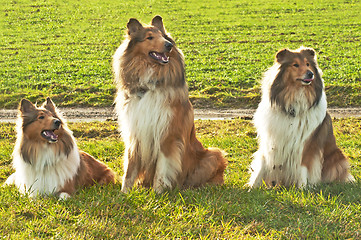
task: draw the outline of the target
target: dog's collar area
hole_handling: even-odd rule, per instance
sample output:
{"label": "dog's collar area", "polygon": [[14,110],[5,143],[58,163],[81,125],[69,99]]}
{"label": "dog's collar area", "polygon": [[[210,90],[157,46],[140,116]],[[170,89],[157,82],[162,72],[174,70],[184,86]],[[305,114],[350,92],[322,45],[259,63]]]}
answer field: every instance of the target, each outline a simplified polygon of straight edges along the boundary
{"label": "dog's collar area", "polygon": [[291,117],[295,117],[296,115],[296,111],[292,106],[288,108],[287,112]]}
{"label": "dog's collar area", "polygon": [[146,93],[149,89],[147,88],[138,88],[136,92],[136,95],[140,98],[142,98]]}

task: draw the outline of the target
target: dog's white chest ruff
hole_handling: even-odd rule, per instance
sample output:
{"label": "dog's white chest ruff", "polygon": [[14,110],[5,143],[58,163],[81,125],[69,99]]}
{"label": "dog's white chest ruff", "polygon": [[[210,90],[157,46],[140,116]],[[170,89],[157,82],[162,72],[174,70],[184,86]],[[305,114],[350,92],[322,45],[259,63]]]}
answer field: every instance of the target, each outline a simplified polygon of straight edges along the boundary
{"label": "dog's white chest ruff", "polygon": [[[162,151],[161,147],[165,137],[168,133],[173,117],[173,113],[170,102],[172,99],[173,90],[169,89],[165,93],[163,88],[162,89],[150,90],[140,97],[136,93],[124,102],[117,98],[117,110],[123,139],[126,146],[124,162],[125,173],[128,169],[129,163],[129,156],[138,155],[138,167],[144,171],[155,171],[153,187],[157,192],[161,192],[164,187],[170,188],[180,172],[182,171],[181,156],[178,152],[170,157],[165,155]],[[123,192],[130,187],[126,183],[125,177],[123,177]],[[118,97],[122,97],[120,94]]]}
{"label": "dog's white chest ruff", "polygon": [[[142,159],[145,161],[153,161],[158,157],[160,149],[160,144],[164,135],[168,129],[172,116],[172,111],[170,107],[169,100],[164,92],[160,89],[153,90],[150,90],[144,93],[140,97],[138,93],[133,95],[125,102],[121,100],[121,104],[117,104],[117,109],[121,125],[121,129],[124,140],[128,142],[130,145],[139,144],[138,146],[133,146],[134,148],[138,147],[140,151]],[[120,94],[119,97],[123,97]]]}
{"label": "dog's white chest ruff", "polygon": [[23,160],[19,151],[15,151],[13,164],[16,171],[7,181],[6,184],[15,184],[22,193],[28,192],[30,196],[35,196],[39,194],[50,194],[57,193],[64,184],[75,176],[78,170],[80,162],[79,153],[75,144],[75,146],[68,156],[62,153],[54,153],[54,150],[46,147],[38,150],[42,152],[33,164],[28,163]]}
{"label": "dog's white chest ruff", "polygon": [[259,150],[255,153],[251,168],[252,172],[249,185],[254,186],[260,186],[264,180],[267,185],[281,184],[288,186],[294,184],[301,187],[307,183],[307,176],[303,176],[301,165],[304,147],[306,142],[312,134],[325,118],[327,105],[325,95],[323,92],[320,102],[306,111],[302,111],[294,116],[281,110],[280,108],[271,107],[269,102],[264,99],[260,104],[254,116],[254,122],[257,130],[259,141]]}

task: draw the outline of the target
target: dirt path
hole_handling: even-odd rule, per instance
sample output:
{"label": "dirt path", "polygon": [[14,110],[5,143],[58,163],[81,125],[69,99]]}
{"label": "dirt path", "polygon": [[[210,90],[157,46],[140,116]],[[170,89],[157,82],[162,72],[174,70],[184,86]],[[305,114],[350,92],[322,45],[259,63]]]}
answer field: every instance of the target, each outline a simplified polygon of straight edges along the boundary
{"label": "dirt path", "polygon": [[[116,116],[112,108],[63,108],[59,109],[63,112],[65,117],[70,121],[96,121],[115,120]],[[213,120],[220,119],[225,119],[242,118],[251,119],[254,113],[255,109],[195,109],[195,119],[209,119]],[[328,110],[331,116],[336,118],[351,117],[361,117],[361,108],[329,108]],[[0,122],[15,122],[17,110],[8,110],[0,109]]]}

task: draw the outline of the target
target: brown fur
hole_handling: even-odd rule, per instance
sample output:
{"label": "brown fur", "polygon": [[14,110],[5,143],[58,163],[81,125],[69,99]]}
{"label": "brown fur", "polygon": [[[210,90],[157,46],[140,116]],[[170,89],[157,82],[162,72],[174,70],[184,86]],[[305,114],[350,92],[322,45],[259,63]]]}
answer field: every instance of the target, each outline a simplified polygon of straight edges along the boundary
{"label": "brown fur", "polygon": [[[68,156],[75,146],[77,147],[71,132],[62,118],[51,99],[47,98],[46,102],[39,108],[34,105],[29,101],[25,99],[22,100],[19,107],[19,117],[22,121],[20,132],[21,141],[20,145],[22,158],[26,163],[33,164],[38,160],[42,153],[41,150],[44,145],[48,148],[52,149],[55,154],[59,153],[63,153]],[[67,181],[64,186],[59,186],[57,194],[66,193],[72,195],[79,187],[86,187],[97,183],[102,184],[115,183],[116,180],[115,173],[103,163],[97,160],[85,152],[79,151],[80,157],[80,166],[75,176]],[[40,134],[44,130],[52,130],[55,129],[53,132],[58,136],[57,142],[51,143]],[[59,126],[56,126],[56,121],[60,121]]]}
{"label": "brown fur", "polygon": [[[198,187],[207,183],[218,184],[224,184],[223,174],[227,164],[222,152],[218,149],[205,149],[197,139],[195,134],[193,108],[188,97],[188,89],[185,78],[184,69],[184,60],[182,52],[177,48],[174,41],[165,30],[160,16],[155,16],[150,26],[143,27],[136,19],[130,19],[127,25],[128,30],[126,38],[114,56],[113,64],[118,93],[122,100],[117,100],[117,105],[124,109],[135,96],[139,96],[155,89],[162,89],[162,94],[167,97],[165,104],[172,109],[172,117],[166,132],[161,136],[160,150],[169,161],[174,161],[180,153],[181,163],[181,170],[172,181],[172,187]],[[142,151],[139,139],[130,139],[134,147],[126,144],[125,154],[128,160],[125,171],[122,191],[126,192],[136,182],[147,187],[153,186],[156,176],[157,156],[154,152],[152,159],[142,160]],[[164,53],[169,57],[169,62],[164,64],[148,56],[153,51]],[[152,69],[151,82],[142,82],[142,76],[147,75],[148,69]],[[172,44],[172,50],[164,49],[168,41]],[[154,143],[148,142],[151,148]],[[154,189],[159,192],[164,189]],[[118,119],[124,117],[120,115]]]}
{"label": "brown fur", "polygon": [[79,169],[77,175],[72,179],[66,182],[66,184],[60,189],[59,193],[64,192],[72,195],[78,188],[91,186],[97,183],[100,184],[107,184],[116,182],[115,173],[108,167],[106,165],[85,152],[79,151],[81,160]]}
{"label": "brown fur", "polygon": [[335,137],[333,133],[332,121],[330,116],[328,112],[325,118],[321,125],[317,128],[308,141],[305,146],[302,158],[302,165],[307,167],[308,171],[311,171],[314,163],[313,160],[315,155],[319,155],[323,156],[322,169],[322,173],[321,178],[323,182],[341,181],[345,181],[350,180],[348,171],[349,165],[347,158],[337,146]]}
{"label": "brown fur", "polygon": [[[177,183],[178,186],[189,187],[199,187],[206,183],[219,184],[223,184],[224,182],[223,173],[226,167],[226,163],[220,150],[215,148],[205,149],[196,137],[194,122],[193,109],[189,101],[187,103],[184,107],[179,103],[174,106],[174,117],[169,131],[165,137],[161,149],[164,154],[168,157],[172,155],[180,145],[183,147],[184,154],[182,164],[182,172],[179,176]],[[180,141],[181,138],[184,138],[184,141]],[[185,136],[189,136],[189,138],[185,138]]]}

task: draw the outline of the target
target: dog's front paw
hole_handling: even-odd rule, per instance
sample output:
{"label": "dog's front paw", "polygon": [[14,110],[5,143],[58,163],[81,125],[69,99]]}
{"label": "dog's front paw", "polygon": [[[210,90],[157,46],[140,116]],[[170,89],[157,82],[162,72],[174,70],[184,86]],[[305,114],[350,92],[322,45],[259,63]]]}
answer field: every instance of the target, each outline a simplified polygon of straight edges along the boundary
{"label": "dog's front paw", "polygon": [[61,192],[59,195],[59,200],[65,200],[71,197],[70,196],[69,194],[65,192]]}
{"label": "dog's front paw", "polygon": [[15,173],[14,173],[8,177],[4,184],[5,185],[10,185],[15,184]]}
{"label": "dog's front paw", "polygon": [[162,177],[155,179],[153,186],[154,191],[159,194],[163,193],[166,189],[172,189],[173,187],[172,182],[168,179],[165,177]]}
{"label": "dog's front paw", "polygon": [[129,192],[130,188],[129,187],[125,187],[125,185],[123,184],[121,189],[121,193],[122,192],[126,194]]}

